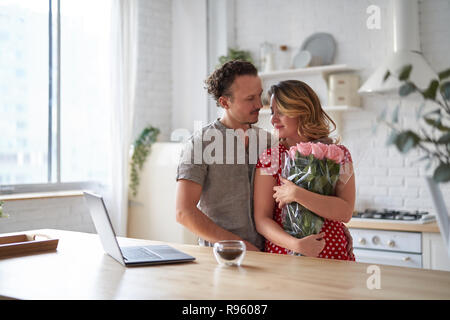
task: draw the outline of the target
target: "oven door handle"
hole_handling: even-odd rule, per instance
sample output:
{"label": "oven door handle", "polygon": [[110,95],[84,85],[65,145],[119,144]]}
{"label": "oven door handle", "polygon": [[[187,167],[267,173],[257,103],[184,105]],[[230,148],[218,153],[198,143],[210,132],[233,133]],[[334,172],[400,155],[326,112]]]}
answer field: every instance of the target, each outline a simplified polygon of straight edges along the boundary
{"label": "oven door handle", "polygon": [[398,261],[407,262],[412,260],[410,256],[388,256],[377,254],[373,255],[367,254],[361,254],[358,251],[357,256],[359,255],[362,258],[381,259],[385,260]]}

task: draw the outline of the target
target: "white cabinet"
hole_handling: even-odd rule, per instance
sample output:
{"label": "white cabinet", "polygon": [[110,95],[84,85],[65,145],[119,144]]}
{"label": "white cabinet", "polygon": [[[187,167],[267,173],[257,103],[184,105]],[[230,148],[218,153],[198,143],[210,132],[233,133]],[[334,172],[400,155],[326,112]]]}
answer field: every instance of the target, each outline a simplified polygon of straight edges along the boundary
{"label": "white cabinet", "polygon": [[422,233],[423,259],[423,268],[426,269],[450,271],[450,259],[447,254],[446,248],[440,233]]}
{"label": "white cabinet", "polygon": [[137,197],[130,197],[128,212],[128,237],[189,244],[197,244],[197,237],[187,229],[180,224],[176,222],[175,209],[176,173],[180,154],[182,147],[182,143],[162,142],[157,142],[152,145],[150,154],[146,160],[140,173],[140,182]]}

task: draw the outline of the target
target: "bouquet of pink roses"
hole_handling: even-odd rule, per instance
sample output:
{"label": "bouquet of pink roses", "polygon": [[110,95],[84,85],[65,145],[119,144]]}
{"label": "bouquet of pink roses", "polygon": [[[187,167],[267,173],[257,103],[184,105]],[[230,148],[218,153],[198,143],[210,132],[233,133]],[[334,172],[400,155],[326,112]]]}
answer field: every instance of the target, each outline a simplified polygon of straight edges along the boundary
{"label": "bouquet of pink roses", "polygon": [[[286,157],[284,166],[282,170],[282,176],[299,186],[310,191],[323,195],[331,196],[335,196],[335,186],[340,177],[341,167],[340,163],[344,157],[344,153],[342,149],[333,144],[327,145],[319,142],[315,143],[307,142],[309,143],[300,143],[290,148]],[[284,230],[294,237],[299,238],[319,233],[323,225],[324,219],[317,215],[298,203],[293,202],[286,205],[282,210],[282,221]]]}

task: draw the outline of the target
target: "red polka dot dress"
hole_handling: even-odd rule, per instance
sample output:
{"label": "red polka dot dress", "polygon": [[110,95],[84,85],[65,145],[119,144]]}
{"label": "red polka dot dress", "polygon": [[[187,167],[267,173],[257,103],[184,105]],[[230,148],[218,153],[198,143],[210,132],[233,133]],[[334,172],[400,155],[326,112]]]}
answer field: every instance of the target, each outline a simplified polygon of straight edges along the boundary
{"label": "red polka dot dress", "polygon": [[[324,223],[320,232],[325,232],[325,247],[319,255],[318,257],[323,258],[341,260],[354,260],[354,257],[349,257],[346,247],[347,247],[347,239],[344,232],[344,226],[342,222],[326,219],[324,219]],[[264,151],[261,155],[255,168],[264,168],[263,174],[271,174],[276,180],[276,185],[279,186],[281,185],[280,177],[282,168],[284,164],[284,153],[289,150],[283,145],[279,144],[278,146]],[[283,254],[288,254],[288,250],[275,244],[268,240],[265,241],[265,252]],[[275,204],[273,215],[274,220],[282,227],[282,210]],[[346,146],[338,145],[344,152],[344,158],[340,165],[342,165],[348,162],[352,162],[351,156]],[[273,166],[271,163],[275,162]]]}

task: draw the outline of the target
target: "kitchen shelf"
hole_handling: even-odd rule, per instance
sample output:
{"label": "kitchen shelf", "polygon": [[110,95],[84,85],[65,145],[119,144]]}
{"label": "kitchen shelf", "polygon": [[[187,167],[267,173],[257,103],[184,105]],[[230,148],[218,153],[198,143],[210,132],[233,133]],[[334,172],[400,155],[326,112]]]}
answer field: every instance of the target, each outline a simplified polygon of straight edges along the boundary
{"label": "kitchen shelf", "polygon": [[[345,111],[356,111],[361,110],[361,108],[356,106],[350,106],[344,105],[342,106],[322,106],[322,108],[326,111],[332,112]],[[272,110],[264,108],[259,111],[260,116],[261,115],[270,115]]]}
{"label": "kitchen shelf", "polygon": [[296,77],[306,75],[322,74],[325,80],[328,76],[328,75],[332,73],[343,72],[354,72],[360,70],[343,64],[338,65],[330,65],[311,67],[295,69],[279,70],[268,72],[259,73],[259,75],[263,80],[267,79],[280,78]]}

